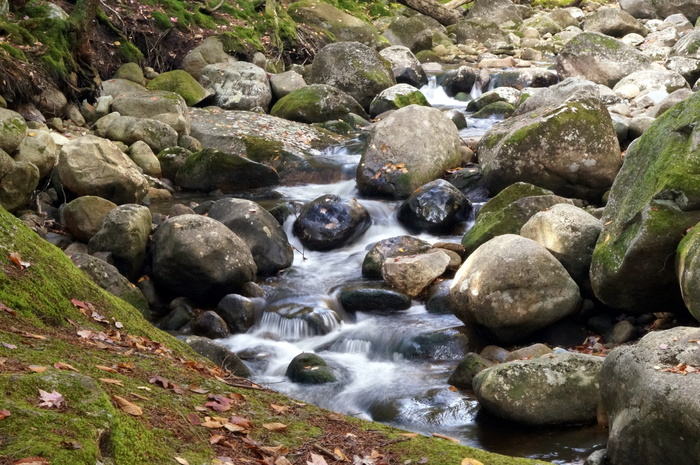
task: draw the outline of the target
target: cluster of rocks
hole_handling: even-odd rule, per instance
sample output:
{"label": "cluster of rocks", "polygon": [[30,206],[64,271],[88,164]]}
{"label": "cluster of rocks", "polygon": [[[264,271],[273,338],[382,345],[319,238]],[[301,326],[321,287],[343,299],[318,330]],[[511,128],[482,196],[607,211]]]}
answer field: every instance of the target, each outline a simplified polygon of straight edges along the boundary
{"label": "cluster of rocks", "polygon": [[[252,200],[225,197],[191,206],[175,205],[167,216],[152,213],[144,204],[171,196],[176,188],[238,196],[280,184],[334,181],[342,176],[342,162],[323,152],[363,126],[365,144],[355,177],[360,194],[402,200],[396,216],[411,233],[442,234],[465,222],[474,201],[490,197],[459,244],[431,244],[411,236],[390,237],[375,244],[363,260],[362,275],[385,283],[344,287],[339,298],[346,311],[407,309],[412,298],[425,299],[429,311],[449,312],[503,346],[538,340],[569,347],[585,341],[589,330],[616,344],[630,341],[647,328],[691,315],[700,320],[700,299],[696,285],[700,192],[697,188],[696,117],[699,113],[700,33],[693,25],[700,14],[696,2],[633,0],[546,11],[504,0],[476,1],[464,18],[448,28],[423,15],[400,16],[373,27],[319,1],[304,0],[288,8],[294,20],[326,29],[340,41],[321,48],[312,64],[268,75],[263,58],[251,63],[233,60],[215,37],[207,39],[184,58],[181,70],[149,75],[132,63],[104,83],[98,102],[73,105],[47,91],[32,105],[0,110],[0,203],[57,245],[100,285],[125,299],[164,328],[214,338],[248,330],[269,307],[254,280],[290,267],[294,252],[281,225],[284,209],[269,212]],[[535,425],[592,423],[607,415],[611,433],[608,455],[612,463],[695,463],[699,441],[681,413],[694,410],[696,402],[679,366],[696,368],[696,330],[680,328],[646,336],[636,346],[616,349],[605,359],[561,350],[505,355],[494,346],[465,356],[450,380],[454,385],[474,389],[483,407],[508,420]],[[372,221],[361,201],[326,194],[302,207],[292,231],[309,250],[329,250],[357,241]],[[426,70],[438,74],[447,94],[460,98],[494,87],[468,103],[475,117],[506,116],[477,140],[463,142],[458,135],[465,116],[432,108],[418,89],[427,82]],[[300,382],[333,382],[333,372],[315,356],[304,354],[289,367],[288,376]],[[646,398],[669,418],[656,416],[650,425]],[[201,351],[226,359],[218,348]],[[630,451],[648,450],[645,460]]]}

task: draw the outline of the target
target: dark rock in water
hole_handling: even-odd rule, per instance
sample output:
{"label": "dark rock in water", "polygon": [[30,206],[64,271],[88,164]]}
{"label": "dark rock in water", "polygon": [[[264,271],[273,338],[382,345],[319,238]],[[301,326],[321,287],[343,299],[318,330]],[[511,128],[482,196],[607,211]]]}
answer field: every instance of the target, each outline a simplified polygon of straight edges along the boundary
{"label": "dark rock in water", "polygon": [[226,323],[221,316],[212,311],[205,311],[195,318],[192,325],[192,329],[194,334],[212,339],[228,337],[230,334]]}
{"label": "dark rock in water", "polygon": [[264,297],[265,293],[263,289],[256,283],[251,281],[251,282],[246,283],[241,286],[241,295],[249,298]]}
{"label": "dark rock in water", "polygon": [[465,66],[463,66],[455,70],[450,70],[444,75],[440,81],[440,82],[448,96],[454,96],[460,92],[469,93],[474,85],[476,83],[479,71],[473,68]]}
{"label": "dark rock in water", "polygon": [[449,328],[444,330],[427,332],[419,334],[413,337],[400,351],[406,358],[414,359],[457,360],[462,358],[463,354],[468,351],[469,339],[467,335],[457,329]]}
{"label": "dark rock in water", "polygon": [[475,353],[470,352],[461,360],[455,370],[449,378],[448,383],[457,387],[468,389],[471,389],[472,381],[475,375],[485,369],[494,365],[495,363]]}
{"label": "dark rock in water", "polygon": [[194,302],[187,298],[183,297],[180,297],[173,300],[170,305],[171,311],[159,322],[158,327],[163,330],[168,331],[176,331],[181,330],[184,326],[190,322],[194,312]]}
{"label": "dark rock in water", "polygon": [[226,323],[231,333],[244,333],[254,325],[256,320],[256,311],[258,307],[258,302],[237,294],[229,294],[220,300],[217,306],[216,312]]}
{"label": "dark rock in water", "polygon": [[414,237],[405,235],[406,236],[398,236],[378,241],[370,250],[365,257],[362,266],[362,276],[369,278],[374,278],[378,279],[382,278],[382,265],[387,258],[412,255],[426,252],[432,246],[427,242]]}
{"label": "dark rock in water", "polygon": [[186,160],[186,159],[193,153],[186,149],[181,147],[169,147],[160,152],[156,156],[160,163],[162,176],[170,180],[174,180],[179,169],[184,165]]}
{"label": "dark rock in water", "polygon": [[489,197],[489,193],[482,179],[482,171],[478,164],[470,163],[463,167],[458,168],[447,174],[445,179],[457,188],[472,202],[485,202]]}
{"label": "dark rock in water", "polygon": [[349,312],[361,311],[386,310],[404,310],[410,308],[411,304],[411,298],[405,294],[391,289],[363,286],[350,286],[341,290],[340,295],[340,302],[344,309]]}
{"label": "dark rock in water", "polygon": [[270,213],[257,203],[249,200],[229,198],[217,201],[211,208],[208,213],[210,217],[224,224],[244,241],[251,251],[260,275],[270,275],[290,266],[293,260],[293,250],[281,225]]}
{"label": "dark rock in water", "polygon": [[536,334],[533,339],[547,344],[554,347],[558,346],[568,348],[582,345],[586,340],[588,336],[588,332],[582,327],[572,321],[566,320],[562,320],[551,325],[545,328]]}
{"label": "dark rock in water", "polygon": [[207,338],[196,336],[186,336],[183,340],[196,352],[200,355],[207,358],[216,364],[229,371],[233,374],[240,377],[250,377],[250,371],[237,355],[224,346]]}
{"label": "dark rock in water", "polygon": [[167,217],[172,217],[179,216],[187,214],[196,214],[193,209],[183,204],[175,204],[169,209]]}
{"label": "dark rock in water", "polygon": [[463,112],[458,109],[451,109],[444,112],[450,119],[454,122],[458,129],[463,129],[467,127],[467,122],[466,117]]}
{"label": "dark rock in water", "polygon": [[146,299],[148,307],[155,313],[153,318],[159,318],[165,315],[164,310],[168,312],[168,303],[162,294],[162,293],[155,285],[154,281],[149,276],[145,275],[139,279],[136,285]]}
{"label": "dark rock in water", "polygon": [[320,197],[304,206],[293,227],[294,234],[298,237],[304,246],[312,250],[329,250],[340,247],[353,242],[361,236],[369,227],[371,223],[371,219],[366,209],[355,200],[344,199],[336,195],[331,194]]}
{"label": "dark rock in water", "polygon": [[426,304],[426,308],[429,313],[438,314],[449,314],[453,313],[450,295],[450,287],[452,283],[452,280],[442,280],[431,286],[428,291],[428,298]]}
{"label": "dark rock in water", "polygon": [[294,382],[306,384],[321,384],[331,382],[335,382],[336,378],[332,371],[328,366],[324,359],[317,355],[309,353],[301,353],[292,360],[287,368],[286,375]]}
{"label": "dark rock in water", "polygon": [[397,219],[412,232],[420,232],[425,231],[433,233],[443,233],[448,231],[457,223],[464,220],[471,209],[471,204],[459,190],[447,181],[439,179],[422,186],[405,201],[401,205],[397,212]]}

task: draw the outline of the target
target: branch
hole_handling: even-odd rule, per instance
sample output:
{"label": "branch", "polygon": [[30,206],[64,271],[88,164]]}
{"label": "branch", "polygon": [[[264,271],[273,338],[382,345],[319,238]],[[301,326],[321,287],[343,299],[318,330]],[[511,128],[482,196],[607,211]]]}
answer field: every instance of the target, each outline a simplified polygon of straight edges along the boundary
{"label": "branch", "polygon": [[454,9],[466,4],[471,3],[475,0],[452,0],[445,4],[444,3],[444,7],[450,9]]}

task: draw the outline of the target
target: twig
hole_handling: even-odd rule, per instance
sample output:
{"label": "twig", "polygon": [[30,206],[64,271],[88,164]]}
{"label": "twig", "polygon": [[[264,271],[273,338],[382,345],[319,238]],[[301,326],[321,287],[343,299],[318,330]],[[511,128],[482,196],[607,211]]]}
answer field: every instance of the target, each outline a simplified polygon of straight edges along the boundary
{"label": "twig", "polygon": [[340,457],[328,449],[327,449],[319,444],[315,443],[310,446],[314,449],[315,449],[320,452],[324,455],[335,460],[341,460],[341,457]]}

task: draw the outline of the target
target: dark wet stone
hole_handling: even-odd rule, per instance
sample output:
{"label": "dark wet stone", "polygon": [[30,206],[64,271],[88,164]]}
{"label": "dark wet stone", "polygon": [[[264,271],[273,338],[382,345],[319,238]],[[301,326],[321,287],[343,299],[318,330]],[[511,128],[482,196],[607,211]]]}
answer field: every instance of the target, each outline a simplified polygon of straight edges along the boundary
{"label": "dark wet stone", "polygon": [[454,386],[467,389],[471,389],[472,381],[475,375],[481,371],[494,365],[495,363],[476,353],[470,352],[460,361],[455,370],[449,378],[448,383]]}
{"label": "dark wet stone", "polygon": [[369,278],[382,278],[382,265],[387,258],[412,255],[423,253],[430,249],[431,245],[427,242],[412,236],[404,235],[381,240],[374,244],[365,257],[362,266],[362,276]]}
{"label": "dark wet stone", "polygon": [[402,310],[410,308],[411,304],[411,298],[405,294],[394,290],[374,287],[352,286],[343,289],[340,293],[340,302],[344,309],[349,312],[362,311],[373,311]]}
{"label": "dark wet stone", "polygon": [[471,202],[455,187],[445,180],[439,179],[422,186],[401,204],[397,212],[397,219],[412,232],[420,232],[443,233],[447,232],[455,225],[466,218],[471,208]]}
{"label": "dark wet stone", "polygon": [[304,246],[312,250],[331,250],[351,243],[358,239],[369,227],[371,223],[371,219],[366,209],[355,200],[345,199],[333,194],[329,194],[320,197],[309,203],[303,207],[299,216],[294,223],[293,232],[300,240]]}
{"label": "dark wet stone", "polygon": [[335,382],[336,378],[324,359],[317,355],[309,353],[302,353],[293,358],[287,369],[286,374],[293,382],[305,384],[321,384],[331,382]]}
{"label": "dark wet stone", "polygon": [[226,323],[223,318],[213,311],[205,311],[196,317],[193,322],[192,329],[194,334],[212,339],[228,337],[230,333]]}

